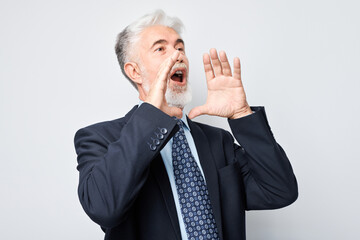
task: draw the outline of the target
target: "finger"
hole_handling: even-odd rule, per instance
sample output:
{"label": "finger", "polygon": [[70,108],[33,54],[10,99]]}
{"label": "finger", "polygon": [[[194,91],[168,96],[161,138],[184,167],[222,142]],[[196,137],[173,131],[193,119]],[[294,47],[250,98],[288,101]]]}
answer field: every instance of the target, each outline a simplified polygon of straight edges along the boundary
{"label": "finger", "polygon": [[224,51],[220,51],[219,54],[221,64],[222,68],[222,71],[225,76],[232,76],[231,68],[229,63],[225,52]]}
{"label": "finger", "polygon": [[211,63],[210,57],[209,54],[205,53],[203,56],[203,61],[205,73],[207,81],[208,81],[214,78],[215,77]]}
{"label": "finger", "polygon": [[215,48],[211,48],[213,49],[210,49],[210,55],[213,68],[213,69],[216,77],[217,76],[222,74],[222,69],[221,64],[218,57],[217,52]]}
{"label": "finger", "polygon": [[170,72],[172,68],[175,64],[180,54],[180,52],[179,51],[175,51],[172,55],[165,60],[160,66],[160,68],[157,75],[157,79],[161,81],[162,82],[166,82],[166,81],[169,77]]}
{"label": "finger", "polygon": [[207,114],[207,107],[204,105],[200,106],[198,106],[190,110],[189,114],[188,115],[189,118],[192,119],[198,116],[202,115]]}
{"label": "finger", "polygon": [[235,57],[234,60],[234,71],[233,71],[234,73],[233,77],[236,79],[241,80],[241,70],[240,59],[237,57]]}

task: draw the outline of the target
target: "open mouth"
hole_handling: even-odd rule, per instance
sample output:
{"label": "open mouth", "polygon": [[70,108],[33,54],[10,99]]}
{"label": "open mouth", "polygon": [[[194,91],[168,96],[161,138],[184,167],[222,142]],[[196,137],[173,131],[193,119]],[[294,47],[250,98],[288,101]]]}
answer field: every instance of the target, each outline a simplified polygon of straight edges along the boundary
{"label": "open mouth", "polygon": [[174,70],[170,76],[171,80],[172,80],[178,83],[185,83],[186,76],[186,72],[185,68],[178,68]]}

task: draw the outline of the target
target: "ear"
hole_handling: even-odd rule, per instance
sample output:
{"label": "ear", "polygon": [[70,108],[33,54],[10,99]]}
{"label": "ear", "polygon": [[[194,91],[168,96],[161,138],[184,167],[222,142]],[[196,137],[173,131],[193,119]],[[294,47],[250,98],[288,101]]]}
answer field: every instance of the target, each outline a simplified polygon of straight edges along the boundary
{"label": "ear", "polygon": [[133,62],[127,62],[126,64],[125,62],[124,68],[125,72],[129,78],[137,84],[141,84],[142,83],[141,72],[139,67],[137,63]]}

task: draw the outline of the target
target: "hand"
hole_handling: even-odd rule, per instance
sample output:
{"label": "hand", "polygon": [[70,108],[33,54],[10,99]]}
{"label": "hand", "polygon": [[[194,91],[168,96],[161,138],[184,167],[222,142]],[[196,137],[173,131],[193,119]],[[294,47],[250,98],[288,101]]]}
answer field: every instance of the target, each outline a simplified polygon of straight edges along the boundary
{"label": "hand", "polygon": [[234,72],[233,76],[231,70],[225,51],[219,51],[220,61],[216,49],[210,49],[210,54],[204,54],[203,59],[207,83],[208,93],[206,102],[204,105],[193,108],[188,115],[190,119],[194,118],[200,115],[212,115],[234,119],[251,114],[252,112],[247,102],[245,93],[241,79],[241,73],[240,60],[237,56],[234,60]]}
{"label": "hand", "polygon": [[171,116],[175,116],[181,119],[182,115],[182,109],[176,107],[172,107],[168,106],[167,101],[166,103],[165,95],[167,87],[167,83],[169,79],[169,75],[172,68],[175,64],[180,54],[180,51],[176,51],[161,64],[155,80],[151,85],[149,92],[145,100],[145,102],[149,103],[158,108],[167,114]]}

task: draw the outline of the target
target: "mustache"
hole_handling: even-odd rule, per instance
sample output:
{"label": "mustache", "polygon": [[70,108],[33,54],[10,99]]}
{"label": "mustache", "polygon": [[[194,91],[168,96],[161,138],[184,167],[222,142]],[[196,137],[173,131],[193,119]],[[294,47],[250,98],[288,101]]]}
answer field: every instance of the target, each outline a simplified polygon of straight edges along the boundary
{"label": "mustache", "polygon": [[187,65],[184,63],[175,63],[175,64],[170,71],[170,73],[174,71],[173,70],[177,69],[178,68],[185,68],[186,72],[188,72]]}

